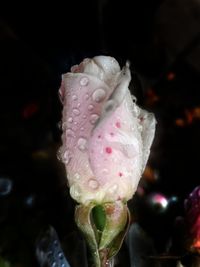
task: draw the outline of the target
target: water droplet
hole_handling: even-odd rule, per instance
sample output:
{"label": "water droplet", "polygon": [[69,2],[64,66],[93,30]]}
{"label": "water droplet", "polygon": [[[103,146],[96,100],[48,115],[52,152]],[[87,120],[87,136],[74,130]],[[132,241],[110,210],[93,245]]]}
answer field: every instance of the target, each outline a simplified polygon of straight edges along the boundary
{"label": "water droplet", "polygon": [[89,98],[89,94],[86,94],[85,96],[85,100],[88,100]]}
{"label": "water droplet", "polygon": [[80,130],[83,131],[84,131],[84,127],[81,127]]}
{"label": "water droplet", "polygon": [[75,120],[74,124],[77,125],[77,122]]}
{"label": "water droplet", "polygon": [[116,184],[115,184],[112,186],[111,187],[109,190],[111,194],[112,193],[113,194],[114,192],[115,194],[118,188],[118,185]]}
{"label": "water droplet", "polygon": [[61,147],[57,152],[57,154],[56,155],[58,160],[61,161],[62,160],[61,153]]}
{"label": "water droplet", "polygon": [[54,240],[54,246],[58,246],[58,241],[56,240]]}
{"label": "water droplet", "polygon": [[80,110],[75,108],[74,110],[73,108],[73,112],[77,117],[80,113]]}
{"label": "water droplet", "polygon": [[65,131],[67,127],[67,123],[65,121],[62,125],[62,130]]}
{"label": "water droplet", "polygon": [[60,89],[58,93],[60,102],[63,104],[64,102],[64,95],[63,90]]}
{"label": "water droplet", "polygon": [[75,137],[75,133],[73,132],[74,131],[68,128],[66,131],[66,135],[69,137]]}
{"label": "water droplet", "polygon": [[64,263],[60,266],[62,267],[66,267],[66,265]]}
{"label": "water droplet", "polygon": [[72,100],[74,100],[74,101],[78,99],[77,95],[73,94],[75,95],[72,95]]}
{"label": "water droplet", "polygon": [[87,116],[85,115],[83,115],[83,119],[86,119]]}
{"label": "water droplet", "polygon": [[56,262],[53,262],[51,266],[52,267],[56,267],[57,266]]}
{"label": "water droplet", "polygon": [[104,100],[106,96],[106,93],[104,89],[100,88],[96,90],[95,90],[92,96],[92,99],[96,102],[98,103]]}
{"label": "water droplet", "polygon": [[75,173],[74,175],[74,179],[79,180],[80,178],[80,174],[79,173]]}
{"label": "water droplet", "polygon": [[81,103],[79,103],[78,102],[77,107],[80,107]]}
{"label": "water droplet", "polygon": [[87,141],[85,138],[79,138],[78,143],[77,142],[78,148],[82,151],[84,151],[86,149]]}
{"label": "water droplet", "polygon": [[60,131],[62,128],[62,122],[60,120],[57,124],[57,127]]}
{"label": "water droplet", "polygon": [[61,251],[58,255],[59,258],[62,259],[63,259],[63,253]]}
{"label": "water droplet", "polygon": [[126,157],[127,156],[128,158],[132,158],[136,156],[137,155],[134,145],[130,144],[127,144],[122,146],[122,151]]}
{"label": "water droplet", "polygon": [[69,123],[72,123],[73,122],[73,118],[71,117],[69,117],[68,120]]}
{"label": "water droplet", "polygon": [[66,150],[63,154],[62,159],[63,163],[68,164],[70,160],[70,154],[68,150]]}
{"label": "water droplet", "polygon": [[90,118],[90,120],[91,124],[95,124],[99,118],[100,117],[96,114],[92,114]]}
{"label": "water droplet", "polygon": [[108,169],[104,168],[103,170],[102,168],[102,174],[105,174],[103,175],[108,174]]}
{"label": "water droplet", "polygon": [[70,70],[72,72],[76,72],[78,69],[78,65],[76,64],[77,65],[73,65]]}
{"label": "water droplet", "polygon": [[99,183],[95,180],[94,179],[90,179],[88,183],[88,184],[91,189],[97,189],[99,187]]}
{"label": "water droplet", "polygon": [[89,105],[88,108],[89,112],[90,111],[94,109],[94,106],[93,105]]}
{"label": "water droplet", "polygon": [[81,77],[80,84],[82,86],[86,86],[88,84],[89,80],[87,77],[83,77],[82,79]]}
{"label": "water droplet", "polygon": [[79,187],[75,184],[73,184],[70,188],[70,194],[72,197],[73,198],[77,200],[78,198],[79,200],[80,195],[80,191]]}
{"label": "water droplet", "polygon": [[135,104],[137,102],[137,98],[133,95],[131,95],[132,100]]}
{"label": "water droplet", "polygon": [[102,81],[104,77],[104,73],[103,70],[100,70],[99,75],[99,77]]}

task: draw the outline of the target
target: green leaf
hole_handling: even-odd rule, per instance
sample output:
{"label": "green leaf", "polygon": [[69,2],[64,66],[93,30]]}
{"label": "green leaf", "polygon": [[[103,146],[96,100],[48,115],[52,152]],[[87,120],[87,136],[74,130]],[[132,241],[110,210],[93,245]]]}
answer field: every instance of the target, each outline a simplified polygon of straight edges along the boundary
{"label": "green leaf", "polygon": [[105,226],[106,218],[105,210],[104,210],[103,206],[99,205],[95,206],[92,210],[92,215],[94,223],[97,229],[98,230],[102,232]]}

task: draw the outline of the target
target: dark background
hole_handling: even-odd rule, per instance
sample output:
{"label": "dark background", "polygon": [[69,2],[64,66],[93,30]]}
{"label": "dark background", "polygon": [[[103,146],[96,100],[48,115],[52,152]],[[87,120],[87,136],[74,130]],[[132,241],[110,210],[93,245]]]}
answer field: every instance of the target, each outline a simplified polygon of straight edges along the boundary
{"label": "dark background", "polygon": [[[66,1],[65,5],[54,1],[45,6],[31,1],[16,4],[10,3],[0,9],[0,174],[0,254],[20,266],[36,266],[34,259],[34,240],[45,225],[50,224],[54,226],[62,240],[70,238],[68,234],[76,230],[73,221],[74,202],[69,198],[63,165],[56,159],[56,152],[60,145],[61,132],[59,126],[62,108],[58,98],[58,91],[61,80],[61,74],[69,71],[71,66],[81,62],[83,58],[103,54],[115,57],[122,66],[127,59],[131,61],[132,81],[131,91],[136,95],[139,105],[155,113],[157,121],[157,130],[148,165],[141,183],[143,199],[148,199],[141,212],[138,207],[137,216],[144,228],[153,238],[160,253],[166,250],[166,241],[170,238],[175,217],[184,215],[183,207],[184,200],[193,189],[199,185],[200,144],[200,5],[198,0],[181,0],[117,1],[111,0],[95,1]],[[161,214],[162,207],[152,209],[151,193],[161,193],[172,204]],[[159,237],[154,233],[158,230],[166,229]],[[27,257],[20,255],[25,253]]]}

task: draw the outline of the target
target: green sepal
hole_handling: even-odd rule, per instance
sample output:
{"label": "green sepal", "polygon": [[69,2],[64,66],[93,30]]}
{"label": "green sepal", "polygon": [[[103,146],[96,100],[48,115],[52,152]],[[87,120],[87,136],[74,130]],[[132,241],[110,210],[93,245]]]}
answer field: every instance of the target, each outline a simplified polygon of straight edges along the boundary
{"label": "green sepal", "polygon": [[98,249],[98,232],[94,224],[93,220],[91,220],[91,215],[93,207],[94,209],[95,204],[92,203],[86,206],[82,205],[80,205],[76,206],[75,213],[75,221],[78,227],[83,234],[90,249],[92,254],[92,256],[96,266],[101,266],[100,257]]}
{"label": "green sepal", "polygon": [[95,266],[101,267],[106,266],[107,262],[115,255],[117,254],[122,244],[130,223],[130,216],[129,211],[126,204],[120,201],[115,202],[105,203],[101,205],[97,205],[91,202],[89,205],[77,205],[75,212],[75,220],[78,227],[81,231],[85,237],[87,243],[91,251],[93,259]]}

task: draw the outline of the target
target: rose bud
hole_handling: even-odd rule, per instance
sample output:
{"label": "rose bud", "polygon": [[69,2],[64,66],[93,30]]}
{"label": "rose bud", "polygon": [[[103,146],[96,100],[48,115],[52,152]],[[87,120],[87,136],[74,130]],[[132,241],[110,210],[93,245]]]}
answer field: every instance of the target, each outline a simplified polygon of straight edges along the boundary
{"label": "rose bud", "polygon": [[62,146],[59,151],[62,160],[65,165],[70,189],[70,193],[73,199],[80,203],[85,204],[90,202],[101,203],[110,202],[119,200],[126,201],[132,198],[144,169],[148,158],[155,131],[155,119],[153,114],[139,108],[133,99],[128,88],[131,78],[130,71],[128,62],[121,70],[118,63],[114,58],[106,56],[97,56],[92,59],[86,58],[78,65],[72,67],[70,72],[63,75],[61,87],[59,91],[61,100],[63,104],[62,121]]}
{"label": "rose bud", "polygon": [[128,62],[121,70],[117,61],[113,57],[98,56],[91,59],[85,59],[78,65],[72,67],[70,72],[63,75],[61,87],[59,91],[61,100],[63,104],[62,121],[62,146],[59,153],[66,169],[71,196],[79,203],[75,211],[75,220],[78,227],[85,237],[96,267],[108,266],[108,262],[119,250],[127,231],[130,219],[127,202],[133,195],[136,190],[141,176],[147,162],[155,130],[155,116],[139,108],[133,99],[128,88],[131,78]]}

